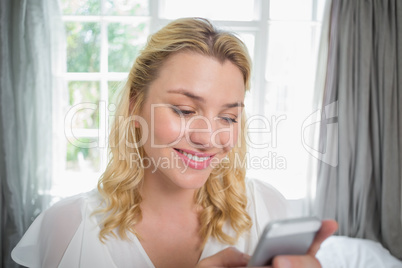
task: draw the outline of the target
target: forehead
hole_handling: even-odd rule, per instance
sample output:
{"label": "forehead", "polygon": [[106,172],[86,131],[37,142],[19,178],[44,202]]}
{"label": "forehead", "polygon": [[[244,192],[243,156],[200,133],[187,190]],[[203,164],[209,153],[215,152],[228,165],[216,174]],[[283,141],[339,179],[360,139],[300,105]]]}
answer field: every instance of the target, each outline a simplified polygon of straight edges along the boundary
{"label": "forehead", "polygon": [[161,67],[158,77],[150,86],[150,95],[164,95],[169,94],[169,91],[180,89],[184,89],[213,102],[222,101],[241,101],[244,99],[245,89],[243,74],[238,67],[228,60],[221,62],[214,58],[209,56],[205,56],[194,52],[180,52],[169,57]]}

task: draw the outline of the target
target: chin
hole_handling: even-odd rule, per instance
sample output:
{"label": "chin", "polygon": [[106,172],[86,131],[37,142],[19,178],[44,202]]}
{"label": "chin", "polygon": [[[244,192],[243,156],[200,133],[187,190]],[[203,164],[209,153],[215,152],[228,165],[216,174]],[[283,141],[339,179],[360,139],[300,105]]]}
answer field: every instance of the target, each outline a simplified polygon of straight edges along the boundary
{"label": "chin", "polygon": [[203,171],[195,170],[188,170],[188,168],[185,172],[178,174],[177,179],[176,181],[175,179],[175,184],[181,188],[186,189],[198,189],[202,187],[206,182],[208,179],[212,169],[211,168],[207,168],[203,173]]}

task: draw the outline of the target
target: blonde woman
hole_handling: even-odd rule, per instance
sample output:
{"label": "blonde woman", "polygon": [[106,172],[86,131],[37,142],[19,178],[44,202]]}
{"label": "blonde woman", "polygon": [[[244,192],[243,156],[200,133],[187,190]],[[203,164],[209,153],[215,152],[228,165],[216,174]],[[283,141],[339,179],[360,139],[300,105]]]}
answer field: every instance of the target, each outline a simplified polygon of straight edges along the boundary
{"label": "blonde woman", "polygon": [[[245,116],[243,111],[245,92],[249,89],[250,71],[250,60],[244,44],[232,34],[216,30],[209,21],[197,18],[175,20],[151,37],[133,65],[119,103],[110,137],[110,161],[99,183],[97,190],[61,201],[38,217],[12,253],[13,259],[20,264],[31,267],[222,267],[245,267],[264,226],[269,221],[285,217],[286,207],[284,200],[277,191],[261,182],[245,179],[244,158],[246,154],[246,146],[244,128]],[[304,256],[281,256],[274,259],[274,267],[320,267],[319,263],[314,256],[322,241],[336,229],[335,222],[326,221],[308,254]]]}

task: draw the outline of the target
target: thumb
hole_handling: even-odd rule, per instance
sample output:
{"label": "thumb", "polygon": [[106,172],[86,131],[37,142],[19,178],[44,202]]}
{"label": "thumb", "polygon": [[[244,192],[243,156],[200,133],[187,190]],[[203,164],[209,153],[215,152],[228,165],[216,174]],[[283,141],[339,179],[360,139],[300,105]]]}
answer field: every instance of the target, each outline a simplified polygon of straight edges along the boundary
{"label": "thumb", "polygon": [[332,220],[324,220],[323,222],[322,220],[322,225],[313,242],[308,252],[309,255],[315,256],[320,247],[322,242],[334,233],[338,229],[338,225],[336,221]]}

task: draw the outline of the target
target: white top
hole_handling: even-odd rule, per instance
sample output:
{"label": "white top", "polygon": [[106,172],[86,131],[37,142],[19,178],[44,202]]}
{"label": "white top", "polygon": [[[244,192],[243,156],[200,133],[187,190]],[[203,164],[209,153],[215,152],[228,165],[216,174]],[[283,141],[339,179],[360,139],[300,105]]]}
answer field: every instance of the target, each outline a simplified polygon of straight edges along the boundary
{"label": "white top", "polygon": [[[155,267],[136,236],[128,232],[130,240],[124,240],[112,237],[108,237],[105,244],[101,243],[98,236],[100,230],[98,217],[90,215],[100,206],[101,197],[96,189],[91,192],[64,199],[39,215],[29,228],[21,240],[11,253],[13,260],[22,265],[30,267],[60,267],[64,268],[79,267],[96,267],[100,268],[125,267]],[[284,218],[287,212],[286,202],[282,195],[270,185],[258,180],[247,180],[246,184],[249,203],[247,210],[253,222],[251,230],[240,237],[235,247],[245,253],[252,254],[259,237],[265,226],[269,221]],[[206,244],[199,260],[201,260],[222,250],[229,246],[211,237]],[[228,224],[223,227],[227,234],[234,234],[234,230]]]}

